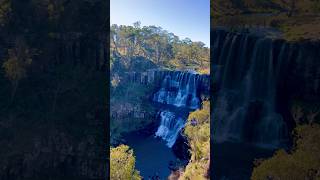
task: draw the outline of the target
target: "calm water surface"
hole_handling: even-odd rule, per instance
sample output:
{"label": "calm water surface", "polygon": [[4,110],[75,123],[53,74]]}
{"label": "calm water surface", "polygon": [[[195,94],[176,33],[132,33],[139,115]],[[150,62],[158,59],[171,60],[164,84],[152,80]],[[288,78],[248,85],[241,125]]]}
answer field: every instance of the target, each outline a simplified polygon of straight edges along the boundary
{"label": "calm water surface", "polygon": [[213,172],[215,180],[248,180],[250,179],[253,167],[253,163],[254,159],[271,157],[274,151],[269,149],[265,149],[254,146],[248,144],[238,143],[222,143],[218,144],[213,144]]}
{"label": "calm water surface", "polygon": [[158,175],[162,179],[166,179],[170,175],[170,171],[168,167],[170,161],[174,161],[177,159],[172,150],[166,146],[166,142],[161,139],[156,138],[152,135],[148,136],[142,134],[134,133],[129,133],[125,138],[128,144],[133,150],[136,157],[136,169],[140,171],[140,175],[142,175],[146,180],[150,176]]}

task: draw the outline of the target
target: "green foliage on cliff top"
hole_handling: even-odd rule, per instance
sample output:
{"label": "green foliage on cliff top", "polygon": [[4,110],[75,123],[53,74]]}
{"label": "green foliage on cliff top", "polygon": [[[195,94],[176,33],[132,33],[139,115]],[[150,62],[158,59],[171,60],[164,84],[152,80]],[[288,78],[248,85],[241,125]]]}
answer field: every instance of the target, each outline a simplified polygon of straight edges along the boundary
{"label": "green foliage on cliff top", "polygon": [[9,0],[1,0],[0,3],[0,27],[5,25],[7,22],[9,14],[11,11],[11,4]]}
{"label": "green foliage on cliff top", "polygon": [[184,132],[188,139],[189,144],[191,148],[190,150],[191,154],[191,158],[182,175],[179,179],[186,180],[191,180],[195,179],[199,180],[204,179],[209,179],[209,174],[210,152],[210,101],[205,101],[201,110],[198,110],[194,112],[190,113]]}
{"label": "green foliage on cliff top", "polygon": [[248,13],[273,13],[286,12],[289,16],[295,13],[320,13],[320,1],[316,0],[305,0],[301,1],[297,0],[211,0],[211,17],[216,18],[226,16],[243,14]]}
{"label": "green foliage on cliff top", "polygon": [[215,26],[224,26],[233,28],[252,27],[271,27],[281,31],[283,34],[283,38],[289,41],[297,41],[306,39],[310,40],[319,39],[320,35],[320,1],[316,0],[306,0],[302,1],[294,0],[243,0],[239,1],[233,0],[216,0],[212,2],[211,8],[212,24]]}
{"label": "green foliage on cliff top", "polygon": [[295,140],[295,145],[292,151],[288,153],[283,150],[278,150],[272,158],[264,160],[256,167],[254,169],[251,177],[253,180],[274,179],[290,179],[294,180],[309,179],[320,179],[320,141],[319,143],[320,135],[320,125],[316,124],[310,125],[304,125],[298,126],[295,130],[296,139]]}
{"label": "green foliage on cliff top", "polygon": [[141,27],[140,22],[136,22],[133,26],[118,25],[114,24],[111,27],[111,33],[110,37],[111,47],[111,55],[120,57],[128,62],[135,57],[142,57],[151,61],[159,67],[164,67],[176,69],[177,68],[194,68],[201,69],[209,67],[209,48],[205,47],[205,44],[201,42],[194,42],[187,38],[180,40],[179,37],[159,27],[153,26],[147,26]]}
{"label": "green foliage on cliff top", "polygon": [[97,1],[80,0],[76,1],[60,0],[30,0],[26,1],[8,0],[0,0],[0,26],[2,25],[4,29],[11,30],[13,34],[30,34],[37,33],[38,37],[48,36],[50,33],[73,32],[80,32],[84,33],[89,32],[93,33],[101,30],[106,20],[107,5],[105,1],[95,0]]}
{"label": "green foliage on cliff top", "polygon": [[110,179],[115,180],[140,180],[141,178],[138,171],[135,168],[135,158],[132,149],[129,149],[129,147],[125,145],[118,145],[120,146],[114,148],[110,147]]}

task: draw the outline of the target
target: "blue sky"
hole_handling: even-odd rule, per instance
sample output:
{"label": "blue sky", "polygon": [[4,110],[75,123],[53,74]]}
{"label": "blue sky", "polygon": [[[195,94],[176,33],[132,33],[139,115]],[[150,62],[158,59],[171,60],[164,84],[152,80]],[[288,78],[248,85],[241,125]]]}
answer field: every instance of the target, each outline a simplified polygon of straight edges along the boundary
{"label": "blue sky", "polygon": [[178,36],[182,39],[186,37],[190,38],[193,41],[201,41],[205,43],[208,48],[210,45],[210,0],[111,0],[110,3],[111,24],[126,25],[132,25],[135,21],[140,21],[142,26],[146,26],[151,25],[159,26],[166,30],[173,33]]}

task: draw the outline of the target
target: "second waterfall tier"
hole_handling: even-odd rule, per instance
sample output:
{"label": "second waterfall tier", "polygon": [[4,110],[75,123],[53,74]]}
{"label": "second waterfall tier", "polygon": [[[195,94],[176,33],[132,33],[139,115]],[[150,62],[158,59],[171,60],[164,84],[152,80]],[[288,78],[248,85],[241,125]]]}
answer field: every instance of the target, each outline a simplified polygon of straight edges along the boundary
{"label": "second waterfall tier", "polygon": [[174,144],[177,138],[179,133],[184,126],[185,122],[182,117],[177,117],[173,112],[167,111],[160,111],[160,114],[161,122],[159,127],[155,134],[156,136],[160,137],[167,142],[167,146],[171,148]]}

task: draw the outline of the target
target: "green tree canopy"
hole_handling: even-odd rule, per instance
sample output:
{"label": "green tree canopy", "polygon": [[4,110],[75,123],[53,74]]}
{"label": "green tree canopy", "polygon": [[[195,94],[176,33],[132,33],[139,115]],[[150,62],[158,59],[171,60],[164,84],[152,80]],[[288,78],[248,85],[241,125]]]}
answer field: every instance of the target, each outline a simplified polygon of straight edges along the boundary
{"label": "green tree canopy", "polygon": [[209,175],[210,151],[210,101],[204,101],[202,109],[198,110],[194,112],[190,113],[184,132],[188,140],[190,146],[191,158],[182,175],[179,179],[185,180],[189,180],[194,179],[201,180],[210,179]]}
{"label": "green tree canopy", "polygon": [[253,170],[252,179],[255,180],[266,180],[270,179],[274,180],[281,179],[290,179],[294,180],[309,179],[320,179],[320,141],[319,143],[320,135],[320,125],[316,124],[312,125],[302,125],[298,126],[295,130],[296,138],[295,145],[292,152],[287,152],[283,150],[278,150],[272,158],[264,160]]}
{"label": "green tree canopy", "polygon": [[135,169],[135,158],[133,154],[133,150],[128,148],[130,147],[125,145],[121,145],[119,146],[114,148],[110,147],[110,179],[115,180],[140,180],[141,178],[138,171],[136,170]]}
{"label": "green tree canopy", "polygon": [[111,25],[110,29],[111,31],[110,39],[111,45],[111,55],[119,56],[124,58],[129,59],[135,56],[143,57],[151,60],[156,64],[160,66],[169,67],[176,67],[180,68],[187,67],[196,67],[200,69],[209,67],[209,55],[210,51],[208,47],[207,48],[203,42],[194,42],[187,38],[180,40],[179,37],[165,30],[160,27],[152,26],[147,26],[141,27],[141,22],[136,22],[131,26],[117,25],[115,24]]}

